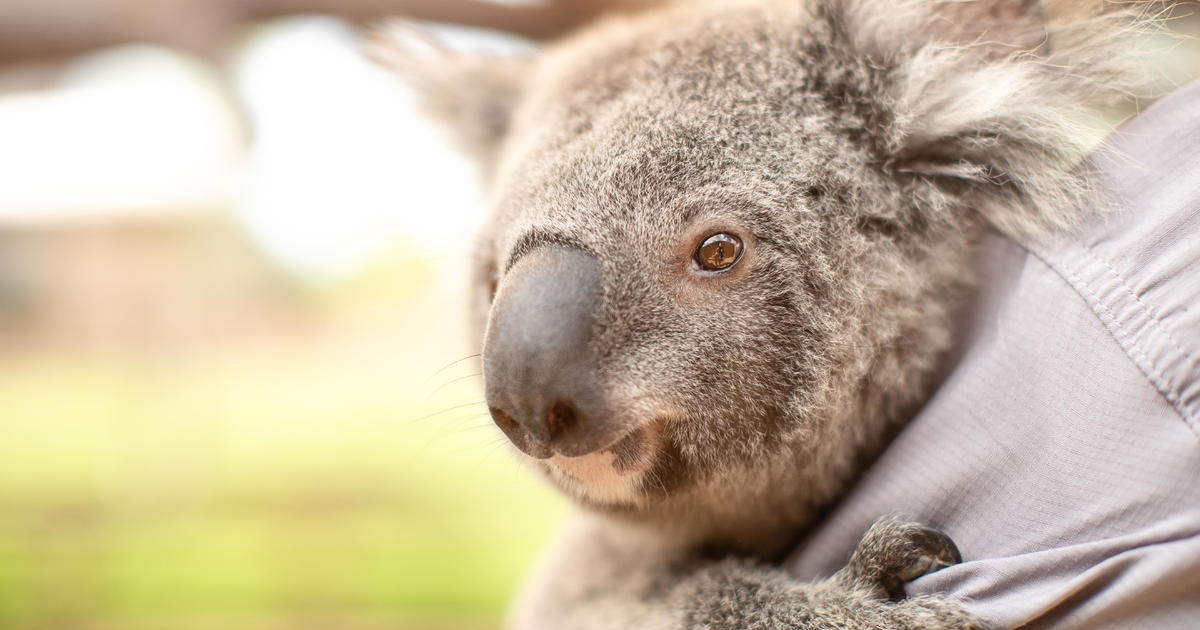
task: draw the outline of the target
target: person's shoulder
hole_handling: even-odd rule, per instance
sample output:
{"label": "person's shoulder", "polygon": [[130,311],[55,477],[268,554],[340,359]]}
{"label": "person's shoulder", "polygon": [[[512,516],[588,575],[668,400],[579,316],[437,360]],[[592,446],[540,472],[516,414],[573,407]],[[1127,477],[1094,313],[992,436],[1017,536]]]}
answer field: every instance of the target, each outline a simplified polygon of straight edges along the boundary
{"label": "person's shoulder", "polygon": [[1165,98],[1115,132],[1089,160],[1090,173],[1102,194],[1094,202],[1105,205],[1099,218],[1075,232],[1024,245],[1071,284],[1146,377],[1183,418],[1195,434],[1200,437],[1200,80]]}
{"label": "person's shoulder", "polygon": [[909,595],[945,594],[968,601],[970,609],[997,627],[1191,628],[1200,610],[1200,501],[1197,408],[1200,403],[1200,91],[1199,82],[1174,94],[1123,127],[1089,160],[1097,186],[1111,194],[1112,212],[1075,230],[1038,242],[1020,242],[995,232],[979,250],[979,289],[961,318],[960,345],[936,393],[852,489],[809,534],[789,562],[794,575],[807,579],[830,574],[853,548],[856,536],[878,515],[897,511],[950,534],[966,561],[910,583]]}

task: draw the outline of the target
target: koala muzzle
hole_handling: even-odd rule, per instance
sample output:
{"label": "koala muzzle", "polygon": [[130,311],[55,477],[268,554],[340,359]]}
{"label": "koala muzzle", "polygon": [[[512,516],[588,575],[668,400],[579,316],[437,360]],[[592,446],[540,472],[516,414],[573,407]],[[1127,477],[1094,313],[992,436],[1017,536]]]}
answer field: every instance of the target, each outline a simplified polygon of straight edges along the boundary
{"label": "koala muzzle", "polygon": [[602,270],[599,261],[584,250],[560,246],[544,246],[523,255],[504,277],[492,305],[483,350],[485,392],[491,416],[515,446],[532,457],[545,458],[555,455],[580,456],[607,446],[616,437],[609,417],[601,375],[591,348],[593,318],[602,294]]}

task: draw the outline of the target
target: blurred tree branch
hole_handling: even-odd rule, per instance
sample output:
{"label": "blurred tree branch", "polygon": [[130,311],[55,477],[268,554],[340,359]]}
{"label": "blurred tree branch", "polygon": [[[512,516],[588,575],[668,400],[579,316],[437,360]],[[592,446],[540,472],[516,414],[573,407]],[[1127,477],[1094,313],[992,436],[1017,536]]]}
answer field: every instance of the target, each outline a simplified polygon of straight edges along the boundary
{"label": "blurred tree branch", "polygon": [[631,11],[659,4],[665,0],[549,0],[537,5],[509,5],[480,0],[19,0],[15,2],[0,2],[0,62],[29,58],[71,55],[93,48],[129,42],[145,41],[211,55],[220,50],[240,23],[298,13],[321,13],[338,15],[358,23],[394,15],[496,29],[536,39],[549,39],[562,34],[606,12]]}

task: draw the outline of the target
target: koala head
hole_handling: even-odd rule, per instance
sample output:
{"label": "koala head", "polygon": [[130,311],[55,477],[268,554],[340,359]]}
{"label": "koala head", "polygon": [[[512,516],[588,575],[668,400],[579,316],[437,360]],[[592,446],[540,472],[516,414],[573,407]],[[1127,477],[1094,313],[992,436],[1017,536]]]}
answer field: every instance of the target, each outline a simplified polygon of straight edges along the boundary
{"label": "koala head", "polygon": [[988,226],[1025,234],[1064,225],[1083,187],[1071,170],[1082,148],[1072,115],[1100,93],[1125,86],[1110,46],[1126,26],[1100,13],[1056,22],[1035,1],[905,2],[858,0],[778,0],[675,7],[634,17],[609,19],[525,59],[487,59],[450,53],[414,57],[411,36],[381,32],[373,51],[423,88],[431,108],[480,160],[490,184],[491,217],[480,235],[475,290],[487,403],[498,427],[548,478],[587,506],[637,516],[687,513],[696,524],[772,510],[794,520],[829,499],[926,394],[940,354],[948,345],[949,315],[968,278],[970,247]]}

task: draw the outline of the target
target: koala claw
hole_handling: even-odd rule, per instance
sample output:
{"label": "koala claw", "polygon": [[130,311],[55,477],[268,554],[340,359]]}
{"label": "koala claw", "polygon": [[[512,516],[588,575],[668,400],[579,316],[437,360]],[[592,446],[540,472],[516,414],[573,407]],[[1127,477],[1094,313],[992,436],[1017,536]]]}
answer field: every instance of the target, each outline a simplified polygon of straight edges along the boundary
{"label": "koala claw", "polygon": [[894,517],[884,517],[874,524],[860,542],[849,563],[838,575],[841,582],[851,587],[866,588],[886,594],[887,598],[895,601],[905,598],[904,584],[920,577],[961,562],[962,558],[957,546],[946,534],[928,527]]}
{"label": "koala claw", "polygon": [[918,526],[917,530],[912,534],[911,542],[915,545],[914,554],[909,563],[896,572],[896,577],[902,582],[909,582],[920,577],[962,562],[961,554],[951,539],[943,533],[934,529]]}

